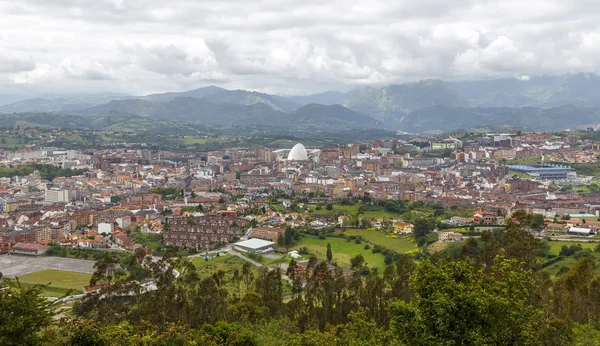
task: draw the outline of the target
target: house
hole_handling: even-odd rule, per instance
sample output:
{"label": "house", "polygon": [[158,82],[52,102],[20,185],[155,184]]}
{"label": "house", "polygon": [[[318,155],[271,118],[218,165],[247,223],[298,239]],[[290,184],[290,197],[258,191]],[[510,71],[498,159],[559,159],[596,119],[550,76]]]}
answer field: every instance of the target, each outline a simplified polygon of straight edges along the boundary
{"label": "house", "polygon": [[493,224],[495,221],[495,215],[491,213],[486,213],[483,217],[483,223],[487,225]]}
{"label": "house", "polygon": [[12,246],[11,253],[15,254],[30,255],[37,256],[44,255],[48,248],[46,245],[39,244],[35,243],[31,243],[19,242]]}
{"label": "house", "polygon": [[462,241],[463,237],[464,236],[460,233],[455,232],[450,230],[441,230],[439,231],[438,232],[438,241],[443,242],[455,242]]}
{"label": "house", "polygon": [[546,235],[547,234],[552,234],[561,233],[565,233],[566,231],[565,225],[558,223],[549,223],[545,228]]}

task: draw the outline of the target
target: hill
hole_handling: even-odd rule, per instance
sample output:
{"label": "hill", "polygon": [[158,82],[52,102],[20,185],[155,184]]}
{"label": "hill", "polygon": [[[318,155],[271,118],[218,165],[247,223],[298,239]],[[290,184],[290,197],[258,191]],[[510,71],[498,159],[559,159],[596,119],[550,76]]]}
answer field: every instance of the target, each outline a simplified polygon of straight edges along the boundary
{"label": "hill", "polygon": [[243,105],[264,104],[275,110],[285,112],[293,111],[301,106],[291,100],[278,96],[270,95],[268,94],[243,90],[225,90],[212,94],[208,95],[202,98],[216,102],[238,104]]}
{"label": "hill", "polygon": [[439,105],[461,107],[467,106],[469,103],[446,84],[438,80],[427,80],[418,82],[396,85],[392,85],[378,89],[370,87],[355,90],[348,93],[348,99],[341,104],[353,110],[371,115],[380,119],[384,119],[388,114],[402,112],[407,113],[416,110]]}
{"label": "hill", "polygon": [[70,112],[103,104],[116,99],[123,99],[128,98],[128,96],[122,95],[104,95],[100,96],[93,96],[71,97],[50,99],[44,98],[34,98],[16,102],[2,106],[0,106],[0,113],[10,114],[13,113],[36,112]]}
{"label": "hill", "polygon": [[303,96],[288,96],[287,98],[300,105],[317,104],[327,105],[342,104],[347,98],[347,94],[342,92],[334,91],[327,91],[327,92],[309,95]]}
{"label": "hill", "polygon": [[495,107],[499,106],[506,107],[522,107],[526,106],[549,107],[554,107],[571,104],[582,107],[600,106],[600,77],[594,74],[575,74],[566,76],[552,76],[534,77],[523,80],[515,79],[500,79],[480,81],[467,81],[448,84],[460,95],[476,106]]}
{"label": "hill", "polygon": [[507,126],[524,130],[558,130],[584,124],[590,123],[597,120],[600,115],[600,108],[583,108],[570,105],[552,108],[524,107],[520,108],[502,107],[487,108],[483,107],[468,108],[464,107],[458,107],[436,106],[414,111],[402,118],[394,119],[396,125],[405,131],[417,133],[430,131],[445,132],[461,129],[470,129],[488,127],[502,128]]}
{"label": "hill", "polygon": [[179,97],[185,97],[200,98],[223,91],[226,91],[226,89],[214,86],[210,86],[182,92],[173,92],[159,93],[151,94],[139,97],[141,99],[146,101],[159,102],[163,102],[172,100]]}

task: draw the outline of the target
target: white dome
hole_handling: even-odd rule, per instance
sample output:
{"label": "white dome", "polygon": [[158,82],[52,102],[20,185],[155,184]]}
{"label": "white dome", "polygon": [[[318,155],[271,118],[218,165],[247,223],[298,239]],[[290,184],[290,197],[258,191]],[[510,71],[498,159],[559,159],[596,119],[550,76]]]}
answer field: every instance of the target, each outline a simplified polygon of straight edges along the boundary
{"label": "white dome", "polygon": [[291,150],[288,155],[288,160],[299,161],[308,160],[308,154],[306,148],[301,143],[297,143]]}

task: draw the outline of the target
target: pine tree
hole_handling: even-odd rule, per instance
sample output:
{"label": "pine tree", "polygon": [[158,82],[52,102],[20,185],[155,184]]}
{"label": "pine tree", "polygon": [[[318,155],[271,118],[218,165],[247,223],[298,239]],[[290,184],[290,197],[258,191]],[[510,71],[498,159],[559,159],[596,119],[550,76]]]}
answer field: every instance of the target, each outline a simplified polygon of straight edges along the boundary
{"label": "pine tree", "polygon": [[327,261],[330,262],[332,261],[333,257],[331,246],[331,245],[329,242],[327,245],[327,254],[326,252]]}

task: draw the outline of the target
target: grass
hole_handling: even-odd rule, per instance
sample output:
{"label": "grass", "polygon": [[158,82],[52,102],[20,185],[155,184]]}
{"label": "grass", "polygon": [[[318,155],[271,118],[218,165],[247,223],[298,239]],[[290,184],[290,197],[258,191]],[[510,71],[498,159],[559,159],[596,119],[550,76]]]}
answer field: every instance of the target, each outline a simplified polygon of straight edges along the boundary
{"label": "grass", "polygon": [[19,281],[25,286],[32,286],[38,284],[42,285],[51,284],[43,290],[44,295],[55,297],[61,297],[70,289],[76,290],[72,294],[82,293],[83,286],[88,285],[91,278],[90,274],[48,269],[29,274],[19,277]]}
{"label": "grass", "polygon": [[[543,269],[550,274],[551,279],[556,279],[561,276],[568,272],[579,260],[574,256],[569,256],[563,260],[548,266]],[[592,252],[592,258],[596,261],[596,266],[594,266],[594,273],[600,273],[600,257],[600,253]]]}
{"label": "grass", "polygon": [[400,253],[404,253],[418,248],[416,243],[405,237],[399,238],[393,235],[386,234],[382,231],[377,230],[355,229],[347,229],[345,233],[348,235],[358,235],[363,237],[372,244],[376,245],[380,245],[392,250],[396,251]]}
{"label": "grass", "polygon": [[216,254],[210,254],[208,257],[213,256],[207,260],[203,259],[205,258],[201,256],[199,257],[195,257],[192,259],[192,263],[197,267],[203,267],[212,265],[221,262],[225,261],[232,256],[229,254],[221,254],[221,255],[217,257]]}
{"label": "grass", "polygon": [[583,249],[589,249],[593,251],[596,246],[600,243],[594,242],[589,242],[557,241],[551,241],[549,242],[550,246],[549,254],[552,255],[558,255],[560,252],[562,246],[564,245],[568,246],[581,244],[579,245],[581,245]]}
{"label": "grass", "polygon": [[385,268],[384,257],[381,253],[372,253],[371,249],[365,250],[365,243],[357,244],[353,241],[347,241],[341,238],[331,238],[321,239],[314,237],[302,237],[293,248],[297,250],[302,247],[307,247],[310,253],[315,255],[319,260],[326,260],[327,243],[331,244],[333,259],[339,266],[349,268],[350,266],[350,259],[361,253],[365,259],[365,263],[371,268],[376,267],[381,270]]}
{"label": "grass", "polygon": [[[199,276],[204,279],[209,277],[221,270],[225,272],[224,286],[230,294],[238,293],[239,287],[233,284],[233,273],[236,268],[241,274],[242,268],[246,261],[238,257],[227,254],[212,258],[207,261],[200,257],[196,257],[191,261],[198,269]],[[285,296],[291,294],[291,289],[289,285],[286,281],[282,281],[283,285],[283,295]],[[259,268],[253,265],[250,266],[255,278],[258,276]]]}
{"label": "grass", "polygon": [[[333,210],[327,210],[324,205],[321,210],[316,210],[315,206],[310,206],[310,211],[314,213],[319,215],[339,212],[343,215],[357,214],[358,210],[361,205],[356,204],[354,205],[333,205]],[[361,215],[365,217],[378,218],[400,218],[401,214],[389,212],[383,209],[381,210],[364,210],[366,211]]]}

